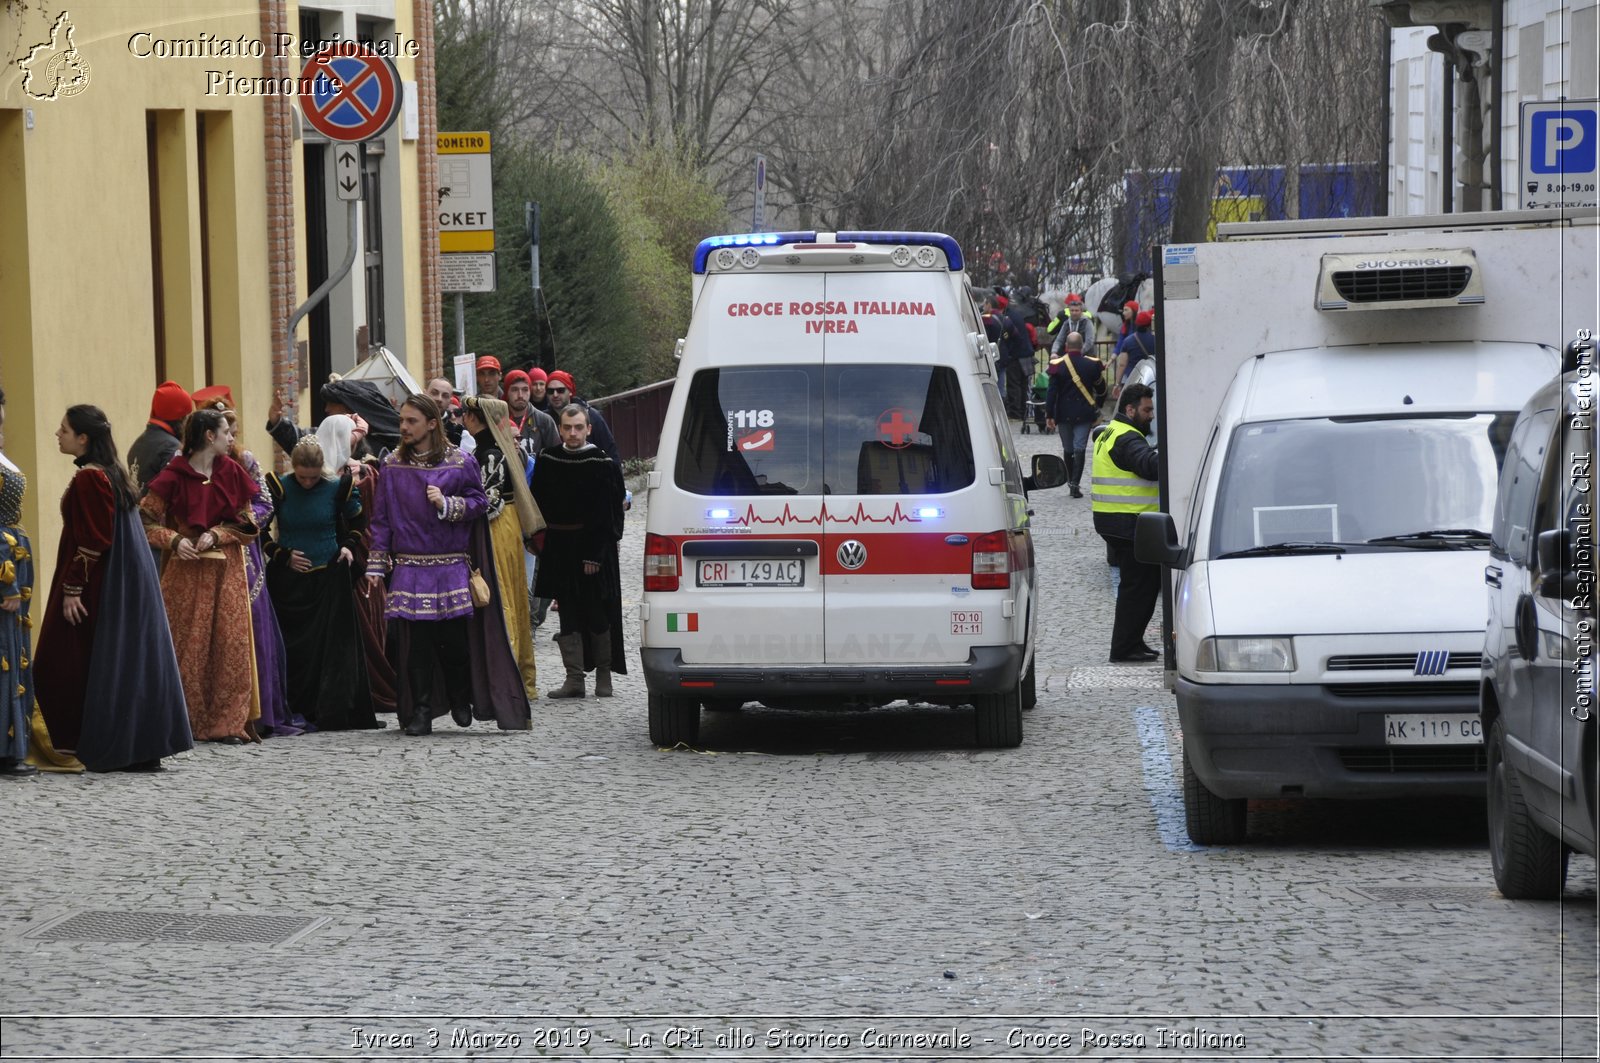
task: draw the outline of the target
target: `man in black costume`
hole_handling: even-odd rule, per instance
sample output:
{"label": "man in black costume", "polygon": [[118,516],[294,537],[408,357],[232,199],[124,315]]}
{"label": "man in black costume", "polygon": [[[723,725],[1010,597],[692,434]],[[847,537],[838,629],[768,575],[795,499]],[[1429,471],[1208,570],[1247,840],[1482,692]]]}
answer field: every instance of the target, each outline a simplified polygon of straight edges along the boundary
{"label": "man in black costume", "polygon": [[537,597],[556,599],[561,627],[556,638],[567,676],[562,686],[547,692],[550,698],[584,698],[586,670],[594,670],[596,697],[612,697],[611,671],[627,674],[622,640],[620,569],[617,544],[623,533],[624,485],[619,467],[598,447],[589,442],[590,424],[586,408],[572,403],[560,411],[561,445],[542,451],[533,471],[532,494],[547,522],[545,545],[540,557],[535,590]]}

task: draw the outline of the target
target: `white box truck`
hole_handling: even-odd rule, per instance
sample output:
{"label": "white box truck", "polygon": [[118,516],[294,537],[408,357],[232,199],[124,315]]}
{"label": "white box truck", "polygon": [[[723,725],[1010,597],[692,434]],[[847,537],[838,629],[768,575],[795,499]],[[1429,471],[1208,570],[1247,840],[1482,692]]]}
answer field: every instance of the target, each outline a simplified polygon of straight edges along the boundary
{"label": "white box truck", "polygon": [[1185,812],[1191,838],[1202,845],[1243,841],[1248,799],[1294,797],[1356,798],[1483,793],[1486,761],[1477,704],[1486,616],[1483,581],[1500,464],[1519,408],[1559,367],[1561,346],[1596,319],[1596,213],[1528,211],[1222,225],[1215,243],[1163,247],[1156,273],[1162,513],[1141,514],[1136,534],[1139,557],[1168,566],[1163,590],[1165,658],[1182,725]]}

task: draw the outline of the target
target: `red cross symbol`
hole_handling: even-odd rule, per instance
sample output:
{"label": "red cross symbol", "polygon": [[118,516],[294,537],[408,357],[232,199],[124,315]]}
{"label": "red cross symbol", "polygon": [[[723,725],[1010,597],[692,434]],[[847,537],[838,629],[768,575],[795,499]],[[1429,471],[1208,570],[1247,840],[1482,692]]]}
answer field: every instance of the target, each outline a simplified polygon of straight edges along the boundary
{"label": "red cross symbol", "polygon": [[880,415],[877,422],[877,433],[888,447],[899,449],[910,445],[912,436],[918,432],[915,422],[907,418],[908,411],[900,408],[893,408]]}

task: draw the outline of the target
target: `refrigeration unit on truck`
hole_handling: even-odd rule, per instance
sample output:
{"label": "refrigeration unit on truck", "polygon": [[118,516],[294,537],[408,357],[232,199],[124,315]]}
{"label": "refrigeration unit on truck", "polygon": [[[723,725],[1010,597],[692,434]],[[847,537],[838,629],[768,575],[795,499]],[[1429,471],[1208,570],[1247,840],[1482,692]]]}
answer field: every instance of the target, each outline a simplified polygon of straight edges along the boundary
{"label": "refrigeration unit on truck", "polygon": [[1483,587],[1499,469],[1518,410],[1559,368],[1561,346],[1581,327],[1593,327],[1596,311],[1595,212],[1527,211],[1420,217],[1224,225],[1216,243],[1164,247],[1156,276],[1161,357],[1161,512],[1139,516],[1138,556],[1166,564],[1164,650],[1183,733],[1182,771],[1188,833],[1200,845],[1243,841],[1248,799],[1482,794],[1486,759],[1477,698],[1487,613]]}

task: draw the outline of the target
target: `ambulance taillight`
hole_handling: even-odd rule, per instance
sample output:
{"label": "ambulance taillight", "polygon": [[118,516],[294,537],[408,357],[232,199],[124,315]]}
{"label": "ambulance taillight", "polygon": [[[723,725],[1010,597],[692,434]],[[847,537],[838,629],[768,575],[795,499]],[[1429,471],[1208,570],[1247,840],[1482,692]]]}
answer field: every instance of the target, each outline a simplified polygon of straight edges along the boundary
{"label": "ambulance taillight", "polygon": [[975,537],[972,543],[971,585],[975,589],[1005,589],[1010,587],[1011,574],[1008,538],[1006,531],[996,531]]}
{"label": "ambulance taillight", "polygon": [[679,558],[677,542],[673,538],[647,532],[644,555],[644,591],[677,591],[679,587]]}

